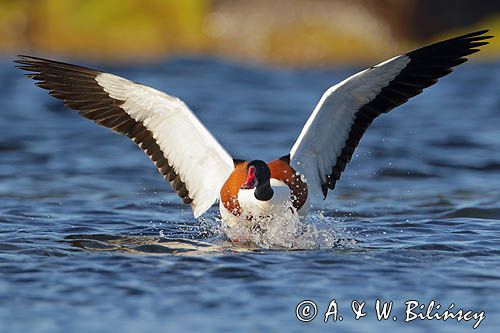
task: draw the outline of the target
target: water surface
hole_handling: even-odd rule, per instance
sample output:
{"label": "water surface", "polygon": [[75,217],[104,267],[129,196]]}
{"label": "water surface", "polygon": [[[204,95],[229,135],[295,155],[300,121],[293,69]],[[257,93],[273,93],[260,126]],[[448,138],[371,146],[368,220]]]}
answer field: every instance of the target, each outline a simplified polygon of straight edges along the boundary
{"label": "water surface", "polygon": [[[468,63],[441,82],[399,109],[376,120],[365,136],[335,191],[330,193],[323,211],[314,213],[308,221],[334,239],[310,238],[309,250],[268,249],[230,244],[221,237],[216,206],[197,221],[162,179],[146,156],[126,139],[83,119],[37,88],[5,59],[0,65],[0,327],[2,332],[197,332],[305,332],[433,331],[470,332],[473,322],[416,321],[404,323],[404,301],[413,299],[426,303],[434,299],[446,309],[453,302],[457,308],[487,313],[477,332],[497,332],[500,328],[500,189],[500,63]],[[225,147],[237,158],[270,160],[287,153],[323,90],[361,68],[301,70],[288,70],[239,65],[211,59],[185,58],[147,66],[102,68],[163,90],[184,99]],[[307,324],[295,319],[295,306],[304,298],[318,303],[318,317]],[[377,322],[374,313],[374,300],[394,301],[396,321]],[[343,321],[323,323],[321,318],[332,298],[338,302]],[[367,301],[367,316],[357,321],[350,310],[351,300]]]}

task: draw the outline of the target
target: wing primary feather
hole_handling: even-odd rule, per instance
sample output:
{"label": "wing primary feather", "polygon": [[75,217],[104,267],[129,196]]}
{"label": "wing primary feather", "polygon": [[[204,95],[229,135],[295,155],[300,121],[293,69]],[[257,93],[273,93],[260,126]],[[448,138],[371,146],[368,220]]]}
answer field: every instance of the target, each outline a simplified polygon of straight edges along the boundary
{"label": "wing primary feather", "polygon": [[[331,173],[328,178],[328,188],[333,189],[347,163],[351,158],[354,151],[366,129],[376,117],[376,113],[380,114],[387,112],[404,103],[410,98],[420,94],[423,89],[437,82],[437,79],[452,72],[452,68],[468,61],[464,56],[472,54],[480,50],[472,48],[489,44],[485,42],[480,42],[493,36],[480,36],[489,30],[484,30],[454,38],[415,50],[406,54],[410,59],[408,65],[385,87],[381,91],[371,102],[361,107],[357,113],[344,147],[341,154],[337,159],[337,163],[332,168]],[[408,83],[404,78],[408,76],[419,79],[424,79],[420,84]],[[444,56],[434,57],[442,51]],[[425,68],[424,72],[418,71]],[[396,97],[399,93],[401,98]]]}
{"label": "wing primary feather", "polygon": [[[146,126],[143,119],[151,119],[160,113],[155,110],[150,110],[158,103],[165,103],[159,107],[173,107],[176,112],[184,112],[189,120],[192,130],[199,134],[201,141],[192,144],[207,145],[213,155],[206,158],[223,161],[223,165],[218,165],[221,170],[211,170],[212,174],[218,177],[220,187],[233,168],[230,157],[201,124],[184,103],[177,99],[145,86],[140,85],[119,77],[96,70],[84,67],[27,55],[19,55],[15,63],[20,64],[16,68],[29,72],[24,75],[37,81],[36,85],[49,91],[50,95],[63,101],[65,105],[78,111],[82,116],[114,131],[126,135],[135,143],[142,148],[156,166],[158,170],[182,199],[185,204],[191,204],[196,217],[200,215],[214,203],[218,196],[218,190],[213,188],[209,185],[201,185],[212,191],[208,195],[196,189],[195,193],[200,193],[204,198],[191,197],[190,187],[181,176],[183,164],[177,165],[167,159],[167,155],[161,146],[161,132],[158,140],[152,131],[157,130],[156,126],[165,122],[165,118],[158,118],[151,129]],[[194,176],[203,179],[196,174],[186,176],[189,180]],[[130,106],[126,103],[136,103]]]}
{"label": "wing primary feather", "polygon": [[[306,174],[309,183],[316,184],[325,199],[328,189],[333,189],[351,158],[364,133],[375,118],[406,102],[411,98],[419,94],[426,88],[436,83],[438,79],[451,73],[453,68],[467,61],[467,56],[479,51],[479,47],[486,45],[492,36],[485,35],[489,30],[481,30],[432,44],[388,60],[350,77],[337,85],[327,90],[301,132],[291,151],[291,162],[294,168]],[[335,131],[330,130],[334,121]],[[324,169],[330,162],[331,168]]]}

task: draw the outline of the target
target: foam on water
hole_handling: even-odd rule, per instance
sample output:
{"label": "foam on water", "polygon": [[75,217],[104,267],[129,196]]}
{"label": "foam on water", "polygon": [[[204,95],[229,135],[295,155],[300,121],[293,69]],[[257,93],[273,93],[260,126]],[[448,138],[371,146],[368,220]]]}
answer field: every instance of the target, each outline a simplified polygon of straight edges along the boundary
{"label": "foam on water", "polygon": [[248,247],[256,247],[268,249],[329,249],[335,247],[351,247],[356,246],[357,242],[342,224],[342,222],[334,219],[333,217],[325,216],[322,211],[312,212],[304,218],[300,218],[296,213],[289,211],[282,215],[262,218],[250,225],[248,222],[239,224],[228,229],[223,227],[220,219],[213,216],[208,218],[200,219],[200,237],[205,238],[209,236],[215,236],[224,237],[228,235],[233,239],[244,240],[243,243],[248,243]]}

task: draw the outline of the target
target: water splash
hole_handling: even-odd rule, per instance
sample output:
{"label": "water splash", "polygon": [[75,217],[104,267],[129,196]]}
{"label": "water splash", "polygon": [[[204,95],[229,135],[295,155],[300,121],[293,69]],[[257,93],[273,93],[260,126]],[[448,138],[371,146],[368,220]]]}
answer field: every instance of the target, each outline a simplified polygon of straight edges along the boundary
{"label": "water splash", "polygon": [[269,249],[327,249],[337,247],[354,247],[358,243],[352,237],[342,223],[332,217],[324,216],[323,212],[319,211],[311,214],[304,218],[300,218],[297,214],[290,211],[278,217],[270,217],[260,218],[258,222],[252,221],[244,221],[240,224],[231,227],[219,226],[219,232],[240,243],[247,243],[252,246]]}

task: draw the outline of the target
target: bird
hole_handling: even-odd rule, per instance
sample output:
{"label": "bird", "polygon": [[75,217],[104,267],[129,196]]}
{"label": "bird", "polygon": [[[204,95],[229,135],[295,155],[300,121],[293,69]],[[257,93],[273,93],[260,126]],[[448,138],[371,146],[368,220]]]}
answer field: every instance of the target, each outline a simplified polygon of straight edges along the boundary
{"label": "bird", "polygon": [[129,138],[145,152],[184,203],[191,206],[195,218],[199,217],[218,201],[224,233],[233,241],[245,241],[259,226],[259,221],[284,216],[298,217],[305,216],[313,202],[326,198],[329,191],[334,189],[363,135],[375,118],[406,102],[451,72],[453,68],[467,61],[466,57],[479,51],[479,47],[488,44],[488,30],[481,30],[431,44],[392,58],[353,75],[326,90],[308,118],[297,139],[288,153],[271,161],[234,159],[211,134],[186,104],[178,98],[149,87],[112,74],[80,66],[28,55],[18,55],[16,68],[29,72],[24,75],[37,81],[36,85],[49,91],[50,95],[63,101],[66,106],[77,111],[80,115]]}

